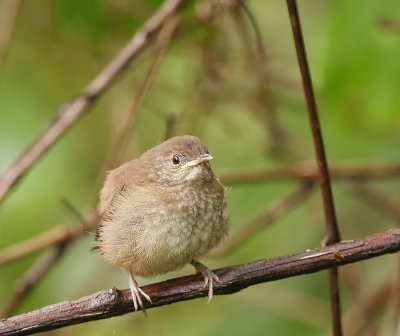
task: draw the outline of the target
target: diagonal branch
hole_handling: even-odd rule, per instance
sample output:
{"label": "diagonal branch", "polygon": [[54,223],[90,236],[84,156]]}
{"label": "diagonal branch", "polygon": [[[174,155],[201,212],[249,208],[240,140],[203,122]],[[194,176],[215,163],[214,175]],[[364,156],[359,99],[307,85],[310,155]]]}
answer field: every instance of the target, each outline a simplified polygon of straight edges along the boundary
{"label": "diagonal branch", "polygon": [[364,183],[353,183],[351,187],[366,201],[394,219],[400,223],[400,206],[398,200],[393,196],[383,190],[376,187],[369,186]]}
{"label": "diagonal branch", "polygon": [[48,272],[55,263],[60,259],[64,252],[66,245],[61,244],[56,246],[55,246],[47,253],[41,258],[24,274],[22,278],[17,281],[15,288],[10,298],[6,303],[0,313],[0,317],[6,317],[11,315],[17,308],[32,289]]}
{"label": "diagonal branch", "polygon": [[0,265],[4,264],[51,246],[68,244],[81,236],[86,232],[94,229],[97,225],[99,219],[97,212],[92,212],[87,220],[78,226],[70,227],[66,225],[58,225],[44,232],[8,247],[0,251]]}
{"label": "diagonal branch", "polygon": [[[226,267],[214,271],[221,281],[214,289],[214,294],[218,295],[234,293],[252,285],[319,271],[325,269],[375,257],[384,254],[400,251],[400,228],[392,228],[392,229],[356,240],[347,241],[293,255],[261,260],[245,264]],[[0,320],[0,335],[25,335],[60,328],[66,326],[125,314],[134,310],[129,290],[118,290],[113,288],[72,301],[65,301],[30,312],[5,319]],[[208,290],[203,288],[203,279],[201,275],[191,275],[142,287],[152,298],[153,304],[145,303],[146,308],[151,308],[173,303],[207,296]]]}
{"label": "diagonal branch", "polygon": [[65,132],[70,127],[89,109],[100,95],[105,92],[116,79],[143,51],[148,45],[152,36],[160,29],[169,16],[179,10],[186,0],[166,0],[163,4],[144,24],[136,33],[131,40],[121,51],[91,83],[87,87],[79,96],[72,101],[60,107],[54,120],[48,127],[25,151],[9,168],[0,179],[0,201],[3,200],[12,188],[17,182]]}
{"label": "diagonal branch", "polygon": [[110,166],[115,167],[122,163],[122,159],[128,145],[128,141],[134,126],[145,96],[152,86],[154,82],[154,80],[164,58],[164,55],[169,44],[177,28],[180,18],[178,15],[171,15],[170,19],[165,22],[158,36],[155,47],[156,51],[153,59],[134,97],[132,106],[129,112],[127,120],[125,122],[125,126],[120,134],[116,135],[117,140],[115,141],[114,148],[110,160]]}

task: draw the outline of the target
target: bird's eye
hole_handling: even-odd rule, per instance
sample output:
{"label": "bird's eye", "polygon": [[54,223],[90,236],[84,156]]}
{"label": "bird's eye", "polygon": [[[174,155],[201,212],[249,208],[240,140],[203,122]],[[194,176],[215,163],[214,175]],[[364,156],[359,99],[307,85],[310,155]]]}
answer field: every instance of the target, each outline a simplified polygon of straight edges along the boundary
{"label": "bird's eye", "polygon": [[172,163],[175,165],[176,165],[180,164],[181,160],[181,158],[177,155],[173,155],[172,159]]}

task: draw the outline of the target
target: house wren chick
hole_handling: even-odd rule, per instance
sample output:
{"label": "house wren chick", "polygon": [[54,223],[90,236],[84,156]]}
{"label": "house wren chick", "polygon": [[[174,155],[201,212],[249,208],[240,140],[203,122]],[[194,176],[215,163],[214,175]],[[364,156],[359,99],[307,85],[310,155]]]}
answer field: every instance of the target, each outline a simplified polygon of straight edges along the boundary
{"label": "house wren chick", "polygon": [[197,137],[187,135],[172,138],[149,150],[136,159],[128,162],[108,173],[105,183],[100,193],[100,200],[98,208],[101,218],[96,237],[97,241],[97,248],[109,263],[129,273],[129,285],[135,309],[139,307],[145,312],[141,296],[151,303],[151,299],[138,285],[134,276],[150,277],[176,270],[190,262],[203,275],[205,283],[203,287],[209,286],[209,301],[213,294],[213,281],[220,281],[214,273],[196,259],[218,244],[227,233],[229,217],[225,197],[225,189],[211,170],[209,162],[212,158],[207,149]]}

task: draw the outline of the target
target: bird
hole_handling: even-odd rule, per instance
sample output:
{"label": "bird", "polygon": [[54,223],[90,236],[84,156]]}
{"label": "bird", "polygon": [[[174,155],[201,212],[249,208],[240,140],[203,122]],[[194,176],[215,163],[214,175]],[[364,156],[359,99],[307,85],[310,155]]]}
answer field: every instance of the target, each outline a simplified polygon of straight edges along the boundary
{"label": "bird", "polygon": [[213,158],[206,147],[199,138],[189,135],[173,137],[150,149],[137,158],[127,162],[108,172],[99,196],[98,212],[101,218],[96,232],[96,248],[108,263],[128,273],[130,291],[135,311],[140,308],[147,317],[142,298],[152,304],[151,297],[140,288],[135,277],[152,277],[180,269],[187,264],[193,265],[197,273],[201,273],[204,279],[204,288],[208,288],[208,302],[212,299],[214,283],[220,282],[218,276],[197,259],[222,241],[228,232],[229,222],[229,214],[226,198],[226,190],[210,167],[210,162]]}

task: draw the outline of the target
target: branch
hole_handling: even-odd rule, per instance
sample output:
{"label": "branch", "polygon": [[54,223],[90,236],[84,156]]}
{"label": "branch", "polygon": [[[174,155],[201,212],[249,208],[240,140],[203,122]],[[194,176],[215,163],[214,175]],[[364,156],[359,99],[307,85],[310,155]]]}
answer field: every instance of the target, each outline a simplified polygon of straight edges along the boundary
{"label": "branch", "polygon": [[400,206],[396,198],[387,192],[376,187],[372,187],[365,184],[357,183],[353,183],[351,187],[366,201],[381,211],[390,216],[400,223]]}
{"label": "branch", "polygon": [[[344,318],[344,329],[348,335],[359,335],[367,333],[368,328],[371,322],[373,322],[383,308],[386,307],[387,301],[389,298],[391,286],[390,281],[385,281],[385,283],[379,286],[362,297],[359,303],[354,307],[348,311]],[[397,295],[398,293],[394,294]]]}
{"label": "branch", "polygon": [[90,214],[89,218],[78,226],[71,227],[66,225],[59,225],[55,227],[23,241],[10,246],[0,251],[0,265],[7,263],[51,246],[68,244],[78,238],[86,232],[92,230],[97,226],[99,218],[97,213],[95,212]]}
{"label": "branch", "polygon": [[[392,229],[356,240],[347,241],[293,255],[261,260],[245,264],[226,267],[214,271],[222,281],[214,287],[214,295],[221,295],[234,293],[253,285],[299,275],[312,273],[322,270],[378,256],[384,254],[400,251],[400,228],[392,228]],[[66,326],[125,314],[134,310],[129,290],[118,290],[114,288],[103,291],[72,301],[65,301],[23,314],[0,320],[0,335],[25,335],[60,328]],[[143,290],[151,296],[153,303],[144,302],[147,309],[173,303],[207,296],[208,289],[203,288],[203,277],[198,274],[174,279],[142,287]]]}
{"label": "branch", "polygon": [[166,0],[160,8],[144,24],[137,32],[126,46],[121,51],[91,83],[87,87],[76,99],[60,107],[56,117],[43,134],[29,146],[26,150],[9,168],[0,180],[0,202],[5,197],[16,183],[42,156],[60,137],[71,126],[91,107],[97,98],[108,89],[113,82],[127,67],[131,62],[137,58],[148,45],[151,37],[160,29],[169,16],[178,10],[186,0]]}
{"label": "branch", "polygon": [[[273,97],[270,86],[270,82],[267,66],[268,62],[261,32],[257,21],[252,12],[248,7],[245,2],[239,1],[237,6],[232,9],[232,16],[238,36],[244,49],[247,66],[255,81],[255,85],[248,93],[249,98],[245,102],[249,105],[249,109],[261,122],[266,129],[269,138],[268,143],[270,154],[276,157],[287,151],[288,139],[288,135],[282,126],[278,116],[276,102]],[[251,33],[250,28],[254,31],[254,39]],[[249,26],[245,20],[246,17],[251,25]]]}
{"label": "branch", "polygon": [[[325,151],[316,102],[307,57],[298,9],[296,0],[286,0],[293,34],[293,35],[301,76],[310,124],[312,133],[316,159],[318,167],[320,187],[322,196],[326,227],[326,235],[324,241],[326,245],[335,244],[341,240],[336,216],[328,166]],[[329,274],[330,291],[332,314],[332,322],[333,332],[335,336],[341,336],[342,334],[339,288],[338,281],[338,273],[336,268],[331,268]]]}
{"label": "branch", "polygon": [[[219,175],[221,180],[224,184],[231,184],[257,182],[266,180],[289,179],[300,179],[315,180],[319,178],[317,167],[315,164],[308,162],[301,162],[293,164],[278,167],[254,168],[249,168],[246,170],[221,172]],[[394,163],[387,164],[377,163],[352,163],[350,164],[336,163],[330,165],[329,170],[332,178],[360,179],[398,177],[400,176],[400,163]]]}
{"label": "branch", "polygon": [[24,274],[22,278],[16,281],[16,287],[13,291],[9,300],[8,300],[0,313],[0,317],[7,317],[11,315],[16,309],[33,288],[48,272],[51,268],[60,258],[62,256],[66,246],[61,244],[56,246],[50,251],[41,258],[37,260],[33,266]]}
{"label": "branch", "polygon": [[115,167],[123,163],[122,160],[129,142],[129,137],[133,129],[145,96],[152,86],[157,73],[164,57],[167,48],[177,28],[180,18],[176,15],[171,15],[170,19],[165,22],[159,33],[157,41],[155,43],[155,55],[148,68],[141,83],[138,88],[128,115],[128,117],[122,130],[115,135],[117,139],[114,145],[114,149],[111,154],[110,163],[110,167]]}

